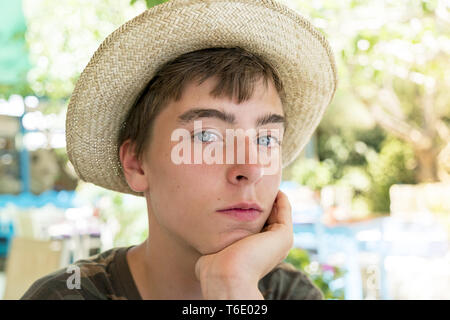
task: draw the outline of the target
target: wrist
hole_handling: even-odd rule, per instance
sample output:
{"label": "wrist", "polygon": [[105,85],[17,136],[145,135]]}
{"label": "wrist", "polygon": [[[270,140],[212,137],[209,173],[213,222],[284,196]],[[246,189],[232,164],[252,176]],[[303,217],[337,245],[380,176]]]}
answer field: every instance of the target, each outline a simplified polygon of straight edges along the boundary
{"label": "wrist", "polygon": [[244,279],[237,277],[216,277],[218,278],[204,280],[201,284],[204,298],[210,300],[265,300],[258,288],[258,282],[250,279]]}

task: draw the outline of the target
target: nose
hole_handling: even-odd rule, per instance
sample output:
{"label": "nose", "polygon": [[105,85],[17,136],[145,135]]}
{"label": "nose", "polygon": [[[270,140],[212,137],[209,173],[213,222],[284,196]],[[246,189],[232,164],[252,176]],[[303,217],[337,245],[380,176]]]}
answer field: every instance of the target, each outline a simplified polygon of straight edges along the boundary
{"label": "nose", "polygon": [[[240,157],[238,152],[238,148],[242,148],[242,142],[240,146],[238,143],[234,143],[234,147],[233,162],[228,169],[227,174],[227,178],[231,184],[252,184],[256,183],[261,179],[264,174],[264,166],[257,161],[254,160],[257,158],[251,158],[250,153],[251,151],[255,156],[258,151],[255,144],[249,141],[249,137],[247,135],[245,138],[245,160],[243,161],[242,157]],[[244,150],[243,148],[241,152]]]}
{"label": "nose", "polygon": [[232,166],[227,173],[227,177],[231,184],[253,184],[258,182],[262,178],[263,174],[263,169],[261,165],[255,164],[238,164]]}

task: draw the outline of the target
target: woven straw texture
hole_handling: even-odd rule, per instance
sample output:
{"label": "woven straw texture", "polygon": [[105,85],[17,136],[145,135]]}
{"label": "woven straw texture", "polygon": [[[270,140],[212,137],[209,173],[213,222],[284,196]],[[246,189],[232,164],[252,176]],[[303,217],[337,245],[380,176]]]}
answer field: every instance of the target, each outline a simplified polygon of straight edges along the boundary
{"label": "woven straw texture", "polygon": [[239,46],[265,58],[277,68],[286,90],[286,103],[284,111],[289,123],[283,139],[282,166],[285,167],[297,157],[318,125],[336,90],[337,74],[333,53],[326,39],[311,23],[294,10],[274,0],[172,0],[145,11],[116,29],[102,42],[81,74],[69,102],[66,121],[66,140],[68,156],[81,180],[115,191],[143,196],[129,187],[122,171],[116,144],[120,126],[125,119],[129,109],[160,66],[184,53],[211,47],[228,47]]}

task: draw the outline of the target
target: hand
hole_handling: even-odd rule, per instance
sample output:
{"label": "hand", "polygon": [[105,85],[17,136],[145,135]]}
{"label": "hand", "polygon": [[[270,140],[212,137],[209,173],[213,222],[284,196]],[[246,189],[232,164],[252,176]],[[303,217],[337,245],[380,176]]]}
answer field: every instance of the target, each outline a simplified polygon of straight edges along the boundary
{"label": "hand", "polygon": [[278,264],[286,258],[293,244],[293,229],[291,211],[291,206],[286,195],[279,191],[265,226],[261,232],[244,238],[237,241],[217,253],[201,256],[195,266],[195,274],[201,283],[204,299],[216,299],[225,297],[229,299],[250,299],[254,297],[263,298],[257,288],[258,282]]}

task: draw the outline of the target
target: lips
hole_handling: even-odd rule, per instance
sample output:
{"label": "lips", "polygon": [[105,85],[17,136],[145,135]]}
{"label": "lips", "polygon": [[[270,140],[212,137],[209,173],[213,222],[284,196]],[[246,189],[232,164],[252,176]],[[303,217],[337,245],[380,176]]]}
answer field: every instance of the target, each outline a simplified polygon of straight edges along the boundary
{"label": "lips", "polygon": [[238,210],[247,211],[251,210],[255,210],[261,212],[262,212],[262,210],[260,206],[258,204],[254,203],[248,203],[242,202],[222,209],[216,210],[219,211]]}
{"label": "lips", "polygon": [[234,205],[226,207],[226,208],[218,210],[217,211],[224,214],[229,217],[242,221],[250,221],[255,219],[259,217],[262,212],[261,207],[255,203],[239,203]]}

